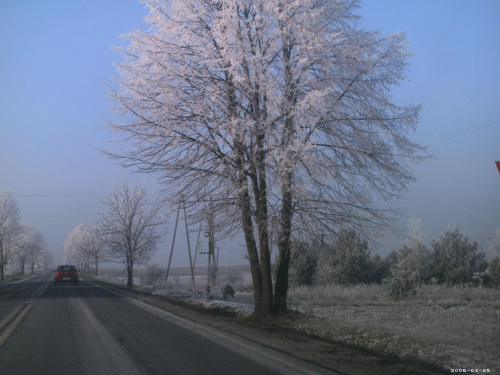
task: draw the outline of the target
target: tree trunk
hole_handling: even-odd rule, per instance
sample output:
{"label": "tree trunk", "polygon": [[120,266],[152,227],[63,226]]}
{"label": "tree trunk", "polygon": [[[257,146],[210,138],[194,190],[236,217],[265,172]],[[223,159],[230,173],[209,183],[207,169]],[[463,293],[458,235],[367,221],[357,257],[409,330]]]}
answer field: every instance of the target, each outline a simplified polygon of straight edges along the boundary
{"label": "tree trunk", "polygon": [[257,210],[256,219],[258,228],[259,236],[260,262],[262,274],[263,304],[263,313],[269,316],[273,311],[273,293],[272,278],[271,261],[269,244],[268,221],[267,190],[265,163],[265,155],[263,150],[263,146],[265,138],[264,135],[259,135],[258,139],[257,166],[257,174],[252,181],[254,187],[255,203]]}
{"label": "tree trunk", "polygon": [[262,272],[259,260],[257,245],[255,240],[251,216],[248,191],[244,190],[240,195],[241,207],[242,223],[251,271],[254,296],[254,315],[261,316],[266,314],[266,310],[263,295]]}
{"label": "tree trunk", "polygon": [[130,261],[128,261],[127,264],[127,287],[133,287],[133,263]]}
{"label": "tree trunk", "polygon": [[4,279],[4,265],[5,267],[4,259],[4,255],[3,240],[1,235],[0,237],[0,281],[3,281]]}
{"label": "tree trunk", "polygon": [[283,200],[281,212],[281,225],[278,243],[279,253],[277,264],[275,287],[274,306],[275,313],[279,314],[283,314],[287,312],[287,302],[288,280],[291,246],[291,232],[292,206],[293,202],[291,189],[292,183],[292,174],[291,172],[286,175],[282,188],[283,196]]}
{"label": "tree trunk", "polygon": [[[242,220],[242,226],[244,234],[251,271],[254,296],[254,315],[259,316],[264,316],[272,313],[272,284],[267,283],[264,287],[262,268],[261,263],[262,259],[259,260],[259,255],[253,227],[248,181],[243,161],[245,160],[245,148],[240,138],[235,136],[234,143],[234,147],[238,156],[236,161],[237,169],[236,186],[238,194]],[[233,86],[230,84],[230,89],[231,97],[234,97]],[[253,180],[253,187],[259,189]],[[263,291],[266,287],[266,292]]]}
{"label": "tree trunk", "polygon": [[98,276],[98,256],[95,256],[95,266],[96,264],[95,268],[96,272],[96,276]]}

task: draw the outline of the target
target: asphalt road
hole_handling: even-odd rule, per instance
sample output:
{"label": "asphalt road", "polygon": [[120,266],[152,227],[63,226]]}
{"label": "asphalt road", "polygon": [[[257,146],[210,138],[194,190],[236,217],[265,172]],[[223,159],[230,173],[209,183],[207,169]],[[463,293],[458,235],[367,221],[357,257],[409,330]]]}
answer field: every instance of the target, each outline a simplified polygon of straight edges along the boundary
{"label": "asphalt road", "polygon": [[198,323],[180,317],[132,298],[125,296],[83,280],[77,285],[54,285],[51,272],[20,282],[0,285],[0,374],[120,374],[197,374],[253,374],[332,374],[333,372],[238,336]]}

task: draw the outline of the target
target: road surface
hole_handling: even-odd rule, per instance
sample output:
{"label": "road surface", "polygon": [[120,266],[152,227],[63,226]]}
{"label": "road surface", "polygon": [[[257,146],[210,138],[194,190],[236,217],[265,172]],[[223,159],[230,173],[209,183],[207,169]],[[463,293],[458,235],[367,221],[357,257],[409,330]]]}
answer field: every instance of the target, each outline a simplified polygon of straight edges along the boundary
{"label": "road surface", "polygon": [[132,298],[117,293],[81,279],[79,285],[54,285],[50,272],[20,282],[0,285],[0,373],[5,374],[115,374],[197,374],[253,374],[334,374],[331,371],[235,335],[198,323],[180,317]]}

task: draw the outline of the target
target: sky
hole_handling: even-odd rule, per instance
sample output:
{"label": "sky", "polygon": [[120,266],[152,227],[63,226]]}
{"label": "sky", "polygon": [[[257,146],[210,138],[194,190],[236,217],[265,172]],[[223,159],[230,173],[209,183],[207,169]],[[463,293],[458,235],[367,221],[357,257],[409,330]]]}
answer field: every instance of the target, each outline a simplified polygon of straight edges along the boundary
{"label": "sky", "polygon": [[[128,44],[119,35],[138,28],[147,28],[142,19],[148,12],[137,0],[0,0],[0,190],[10,190],[21,210],[22,219],[43,234],[56,262],[62,261],[64,242],[73,228],[82,223],[93,226],[103,205],[99,202],[111,191],[112,186],[128,176],[130,182],[145,185],[150,193],[160,189],[153,176],[132,175],[96,150],[112,147],[113,136],[107,129],[106,121],[113,118],[107,94],[111,79],[116,73],[113,63],[122,60],[110,47]],[[363,17],[362,26],[369,30],[380,30],[383,36],[404,30],[415,56],[410,59],[409,78],[393,90],[393,100],[399,104],[422,104],[419,126],[412,139],[428,147],[428,152],[433,158],[415,167],[416,182],[411,183],[406,194],[393,204],[406,210],[401,220],[404,225],[411,216],[421,218],[423,238],[428,243],[456,224],[470,239],[479,242],[480,251],[487,251],[496,228],[500,227],[500,176],[493,163],[500,158],[500,3],[496,0],[406,0],[366,0],[358,13]],[[220,242],[220,264],[245,264],[243,241]],[[185,245],[185,229],[179,226],[172,265],[189,266]],[[166,264],[171,247],[175,217],[171,217],[168,233],[155,255],[160,263]],[[392,249],[393,243],[377,248],[381,255]],[[196,241],[196,228],[192,228],[191,245]],[[198,257],[200,266],[207,261]]]}

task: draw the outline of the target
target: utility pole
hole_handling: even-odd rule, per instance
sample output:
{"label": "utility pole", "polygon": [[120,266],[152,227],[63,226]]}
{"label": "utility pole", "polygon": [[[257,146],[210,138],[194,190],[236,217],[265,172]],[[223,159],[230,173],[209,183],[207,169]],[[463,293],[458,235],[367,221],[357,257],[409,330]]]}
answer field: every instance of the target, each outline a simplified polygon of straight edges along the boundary
{"label": "utility pole", "polygon": [[164,282],[164,287],[166,287],[170,269],[176,236],[178,222],[179,220],[179,216],[181,208],[181,204],[183,205],[186,234],[187,245],[188,247],[189,258],[191,273],[191,279],[193,284],[195,283],[194,274],[194,269],[191,255],[191,251],[189,237],[189,233],[187,220],[186,207],[185,202],[182,198],[179,202],[176,219],[174,230],[173,238],[171,248],[167,270]]}
{"label": "utility pole", "polygon": [[185,202],[183,202],[184,206],[184,217],[185,221],[186,237],[188,249],[189,258],[191,273],[191,278],[193,285],[195,284],[194,271],[193,263],[192,260],[190,244],[189,237],[188,223],[187,222],[186,207]]}
{"label": "utility pole", "polygon": [[166,287],[170,269],[172,258],[175,241],[177,229],[177,225],[179,217],[181,202],[179,202],[174,230],[173,239],[172,243],[171,248],[168,265],[166,275],[164,281],[164,287]]}

